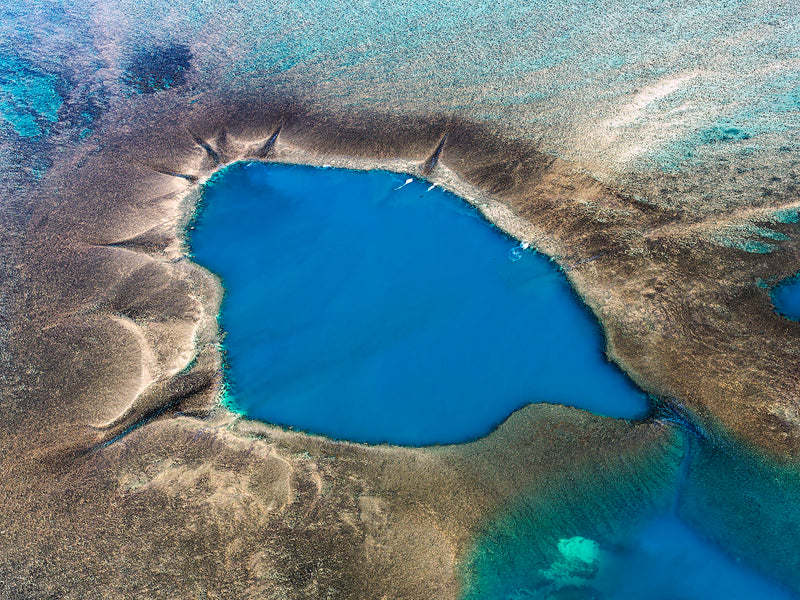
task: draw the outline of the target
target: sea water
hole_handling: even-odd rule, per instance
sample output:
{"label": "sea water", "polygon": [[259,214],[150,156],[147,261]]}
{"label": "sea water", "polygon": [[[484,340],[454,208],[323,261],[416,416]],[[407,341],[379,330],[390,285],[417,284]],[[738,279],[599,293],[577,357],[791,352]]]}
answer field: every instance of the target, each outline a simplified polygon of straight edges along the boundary
{"label": "sea water", "polygon": [[475,586],[466,590],[462,600],[752,600],[756,599],[789,600],[795,597],[789,591],[741,563],[737,557],[728,556],[699,536],[673,514],[664,514],[646,521],[625,543],[607,544],[581,532],[566,532],[561,539],[554,540],[552,557],[546,563],[539,563],[529,550],[541,532],[528,529],[525,523],[517,520],[510,521],[513,527],[506,535],[496,536],[505,542],[503,546],[485,549],[479,562],[470,565],[478,576]]}
{"label": "sea water", "polygon": [[598,557],[598,573],[592,586],[601,592],[601,597],[607,600],[629,600],[646,598],[650,600],[749,600],[759,598],[774,600],[790,600],[795,597],[788,591],[740,562],[738,557],[726,555],[698,535],[673,515],[663,515],[647,523],[630,544],[601,551]]}
{"label": "sea water", "polygon": [[464,442],[487,434],[517,408],[531,402],[563,403],[612,417],[639,418],[647,412],[647,398],[604,355],[604,340],[599,326],[553,262],[500,232],[462,199],[422,181],[394,173],[239,162],[209,182],[190,239],[196,261],[221,277],[225,292],[221,315],[229,386],[234,404],[251,418],[337,438],[360,442],[420,445]]}

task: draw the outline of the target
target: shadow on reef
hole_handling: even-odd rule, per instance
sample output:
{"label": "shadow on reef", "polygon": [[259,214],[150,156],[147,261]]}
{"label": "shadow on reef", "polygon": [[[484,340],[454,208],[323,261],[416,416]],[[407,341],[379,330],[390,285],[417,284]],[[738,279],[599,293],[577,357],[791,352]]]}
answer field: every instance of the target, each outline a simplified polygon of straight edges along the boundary
{"label": "shadow on reef", "polygon": [[191,67],[191,52],[188,46],[180,44],[173,44],[169,45],[140,50],[134,54],[121,79],[135,91],[140,94],[150,94],[163,90],[184,85],[187,80],[187,74]]}

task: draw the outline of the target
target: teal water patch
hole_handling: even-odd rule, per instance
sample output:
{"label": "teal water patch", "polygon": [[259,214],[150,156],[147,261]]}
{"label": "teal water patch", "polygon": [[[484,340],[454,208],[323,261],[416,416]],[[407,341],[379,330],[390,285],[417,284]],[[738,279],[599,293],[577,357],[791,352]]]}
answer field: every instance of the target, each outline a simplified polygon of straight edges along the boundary
{"label": "teal water patch", "polygon": [[722,243],[727,246],[745,251],[754,254],[768,254],[775,250],[776,247],[772,244],[767,243],[755,240],[750,240],[734,241],[726,240]]}
{"label": "teal water patch", "polygon": [[698,133],[699,141],[704,144],[711,144],[724,142],[749,140],[753,135],[743,128],[730,125],[719,125],[719,124],[704,130]]}
{"label": "teal water patch", "polygon": [[0,117],[12,126],[17,135],[24,137],[38,137],[47,131],[50,125],[58,120],[58,113],[63,101],[56,89],[59,80],[55,75],[41,72],[16,57],[0,56]]}
{"label": "teal water patch", "polygon": [[800,321],[800,274],[793,277],[780,283],[772,289],[771,295],[775,308],[779,313],[788,318],[796,321]]}
{"label": "teal water patch", "polygon": [[[593,539],[577,535],[558,539],[549,551],[550,564],[542,563],[540,557],[531,555],[532,538],[537,532],[526,529],[504,537],[513,544],[481,555],[489,564],[474,565],[479,576],[474,588],[467,590],[462,600],[642,600],[750,600],[754,598],[769,598],[773,600],[789,600],[795,597],[787,590],[722,552],[698,535],[673,515],[663,515],[647,521],[623,542],[603,544]],[[512,553],[518,555],[513,560],[508,556]],[[522,559],[531,559],[526,565]]]}
{"label": "teal water patch", "polygon": [[753,232],[757,235],[769,239],[777,241],[785,241],[790,238],[786,235],[781,233],[765,227],[757,227],[753,226]]}
{"label": "teal water patch", "polygon": [[786,209],[778,210],[772,213],[771,217],[773,221],[784,224],[790,224],[797,223],[799,219],[799,213],[798,209],[795,208],[791,209]]}
{"label": "teal water patch", "polygon": [[763,240],[780,241],[785,241],[790,238],[784,234],[766,227],[760,227],[749,223],[744,225],[738,226],[728,227],[714,236],[715,241],[727,247],[742,250],[750,253],[761,254],[767,254],[777,249],[777,245]]}
{"label": "teal water patch", "polygon": [[671,172],[679,172],[688,166],[702,163],[710,150],[716,152],[720,151],[737,152],[741,154],[751,154],[756,149],[752,146],[742,147],[741,143],[750,140],[758,133],[764,132],[764,128],[756,125],[756,121],[753,115],[737,115],[738,118],[722,118],[705,127],[672,142],[668,144],[658,152],[656,156],[662,169]]}
{"label": "teal water patch", "polygon": [[562,403],[617,417],[642,417],[648,409],[646,396],[604,358],[602,332],[553,263],[492,227],[465,201],[419,180],[395,174],[252,163],[232,165],[209,184],[190,240],[196,261],[221,276],[225,292],[221,316],[231,396],[247,416],[340,439],[413,445],[462,442],[484,436],[516,409],[530,402]]}
{"label": "teal water patch", "polygon": [[580,587],[585,585],[596,576],[599,567],[600,557],[600,547],[597,541],[578,536],[567,538],[560,538],[557,544],[558,555],[547,569],[541,569],[538,574],[547,582],[546,587],[556,588],[575,587]]}

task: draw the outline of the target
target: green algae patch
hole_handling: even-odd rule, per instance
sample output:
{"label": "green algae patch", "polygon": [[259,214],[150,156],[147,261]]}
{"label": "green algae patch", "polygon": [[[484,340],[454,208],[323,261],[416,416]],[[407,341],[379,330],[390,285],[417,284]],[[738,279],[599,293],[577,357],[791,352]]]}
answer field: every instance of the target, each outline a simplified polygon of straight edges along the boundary
{"label": "green algae patch", "polygon": [[0,56],[0,117],[10,125],[19,136],[33,138],[40,136],[48,130],[50,125],[58,120],[58,113],[63,101],[56,89],[58,78],[54,75],[36,70],[17,58]]}

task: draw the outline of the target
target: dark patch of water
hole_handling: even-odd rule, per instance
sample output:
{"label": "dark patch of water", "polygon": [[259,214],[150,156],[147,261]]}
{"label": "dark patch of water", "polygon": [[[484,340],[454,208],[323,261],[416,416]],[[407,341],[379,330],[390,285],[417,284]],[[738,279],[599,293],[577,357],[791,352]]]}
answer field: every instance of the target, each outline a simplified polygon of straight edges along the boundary
{"label": "dark patch of water", "polygon": [[141,94],[152,93],[182,85],[186,82],[186,75],[191,66],[191,52],[188,46],[181,44],[174,44],[166,46],[143,49],[134,54],[124,73],[122,78],[124,82],[137,92]]}

